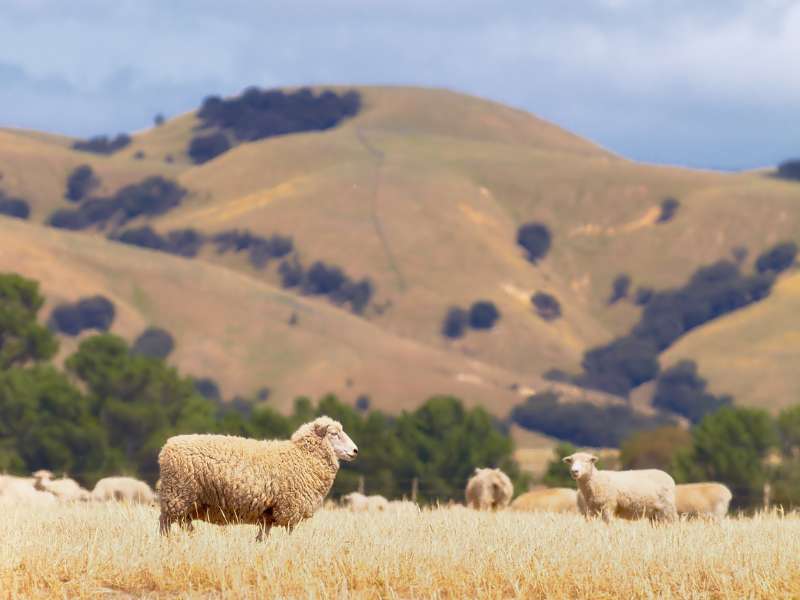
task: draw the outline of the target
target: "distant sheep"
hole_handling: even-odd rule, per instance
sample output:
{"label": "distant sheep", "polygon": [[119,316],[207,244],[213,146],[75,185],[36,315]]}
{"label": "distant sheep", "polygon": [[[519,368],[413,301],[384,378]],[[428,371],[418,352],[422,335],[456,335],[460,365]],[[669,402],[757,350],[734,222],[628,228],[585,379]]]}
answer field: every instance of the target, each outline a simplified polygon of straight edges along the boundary
{"label": "distant sheep", "polygon": [[115,501],[148,504],[154,503],[155,499],[155,495],[149,485],[142,481],[129,477],[107,477],[98,481],[91,493],[92,500],[97,501]]}
{"label": "distant sheep", "polygon": [[727,514],[732,495],[731,491],[723,484],[712,482],[701,482],[703,483],[681,484],[676,486],[676,508],[679,516],[692,517],[702,517],[714,519],[722,519]]}
{"label": "distant sheep", "polygon": [[511,504],[510,508],[517,511],[534,512],[573,513],[577,514],[579,512],[577,499],[577,494],[576,490],[568,488],[543,488],[530,491],[520,495]]}
{"label": "distant sheep", "polygon": [[507,475],[501,469],[483,468],[476,468],[475,473],[468,481],[465,492],[467,506],[480,510],[495,510],[507,507],[513,495],[513,486]]}
{"label": "distant sheep", "polygon": [[274,524],[291,529],[320,508],[338,472],[340,460],[353,460],[359,451],[339,423],[327,417],[320,417],[301,426],[288,441],[263,441],[223,435],[182,435],[169,438],[159,454],[161,483],[159,497],[161,510],[160,532],[167,535],[173,522],[191,531],[193,518],[221,525],[239,522],[259,525],[257,540],[262,540]]}
{"label": "distant sheep", "polygon": [[91,495],[89,491],[81,487],[75,480],[66,477],[54,480],[52,478],[53,474],[47,470],[39,470],[33,474],[34,480],[34,488],[40,491],[48,492],[52,494],[60,501],[68,502],[77,501],[86,501],[91,499]]}
{"label": "distant sheep", "polygon": [[57,502],[56,498],[53,494],[35,489],[33,478],[24,478],[4,475],[0,477],[0,504],[5,505],[34,506],[50,506]]}
{"label": "distant sheep", "polygon": [[366,496],[358,492],[353,492],[342,497],[342,501],[343,505],[353,512],[375,512],[387,510],[389,504],[388,500],[383,496],[377,495]]}
{"label": "distant sheep", "polygon": [[581,494],[585,502],[588,516],[600,516],[608,523],[614,516],[626,519],[636,519],[646,517],[653,521],[673,521],[678,518],[675,503],[675,484],[673,478],[663,471],[655,469],[620,471],[597,470],[595,464],[597,457],[587,453],[579,452],[563,458],[563,461],[570,466],[570,474],[577,482]]}

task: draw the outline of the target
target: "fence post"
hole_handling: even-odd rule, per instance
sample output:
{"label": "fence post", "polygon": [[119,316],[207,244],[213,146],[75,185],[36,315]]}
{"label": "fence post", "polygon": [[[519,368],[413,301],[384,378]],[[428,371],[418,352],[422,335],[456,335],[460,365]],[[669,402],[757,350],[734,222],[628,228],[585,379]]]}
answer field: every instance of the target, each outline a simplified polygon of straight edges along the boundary
{"label": "fence post", "polygon": [[362,494],[363,496],[365,489],[365,479],[363,475],[360,475],[358,479],[358,490],[357,488],[358,493]]}
{"label": "fence post", "polygon": [[411,497],[411,501],[415,503],[416,503],[417,499],[418,491],[418,478],[415,476],[412,480]]}
{"label": "fence post", "polygon": [[768,510],[771,502],[771,485],[768,481],[763,484],[763,507],[766,512]]}

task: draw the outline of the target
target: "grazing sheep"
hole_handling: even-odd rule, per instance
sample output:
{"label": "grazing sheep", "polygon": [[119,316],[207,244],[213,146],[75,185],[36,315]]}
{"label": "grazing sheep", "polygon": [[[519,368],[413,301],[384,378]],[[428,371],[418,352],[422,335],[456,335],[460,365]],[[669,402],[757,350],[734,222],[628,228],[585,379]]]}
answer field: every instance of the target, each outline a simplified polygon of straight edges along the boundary
{"label": "grazing sheep", "polygon": [[374,495],[366,496],[358,492],[353,492],[342,497],[342,501],[343,505],[349,508],[353,512],[374,512],[383,511],[387,509],[389,505],[388,499],[380,495]]}
{"label": "grazing sheep", "polygon": [[52,478],[53,474],[47,470],[40,470],[33,473],[34,481],[34,488],[40,491],[48,492],[52,494],[60,501],[70,502],[73,501],[87,501],[91,499],[91,494],[79,485],[75,480],[66,477],[54,480]]}
{"label": "grazing sheep", "polygon": [[513,495],[513,486],[507,475],[501,469],[483,468],[476,468],[475,473],[468,481],[465,492],[466,500],[469,507],[480,510],[494,510],[507,507]]}
{"label": "grazing sheep", "polygon": [[727,514],[732,495],[731,491],[725,485],[714,482],[701,482],[703,483],[681,484],[676,486],[676,508],[679,516],[694,517],[703,517],[717,520],[721,519]]}
{"label": "grazing sheep", "polygon": [[212,435],[182,435],[169,438],[159,454],[160,479],[160,531],[165,536],[174,522],[191,531],[193,518],[217,524],[240,523],[257,524],[259,528],[257,540],[261,541],[273,525],[284,526],[291,530],[302,520],[310,517],[322,504],[334,481],[341,460],[353,460],[359,451],[338,422],[324,416],[301,426],[288,441],[263,441],[232,436]]}
{"label": "grazing sheep", "polygon": [[11,476],[0,476],[0,504],[5,505],[48,506],[56,503],[56,499],[53,494],[35,489],[33,483],[33,478],[23,478]]}
{"label": "grazing sheep", "polygon": [[395,513],[412,512],[418,513],[421,512],[420,507],[416,503],[409,500],[393,500],[388,502],[387,511]]}
{"label": "grazing sheep", "polygon": [[149,485],[142,481],[129,477],[107,477],[98,481],[91,493],[92,500],[97,501],[120,501],[124,502],[148,504],[154,503],[155,499],[155,495]]}
{"label": "grazing sheep", "polygon": [[534,512],[579,513],[576,490],[568,488],[544,488],[530,491],[523,494],[516,498],[511,504],[510,508],[517,511]]}
{"label": "grazing sheep", "polygon": [[648,518],[652,521],[674,521],[677,517],[675,502],[675,484],[673,478],[663,471],[655,469],[620,471],[597,470],[595,464],[597,457],[588,453],[578,452],[564,458],[563,461],[570,466],[570,474],[577,482],[586,505],[588,516],[601,516],[608,523],[614,516],[626,519]]}

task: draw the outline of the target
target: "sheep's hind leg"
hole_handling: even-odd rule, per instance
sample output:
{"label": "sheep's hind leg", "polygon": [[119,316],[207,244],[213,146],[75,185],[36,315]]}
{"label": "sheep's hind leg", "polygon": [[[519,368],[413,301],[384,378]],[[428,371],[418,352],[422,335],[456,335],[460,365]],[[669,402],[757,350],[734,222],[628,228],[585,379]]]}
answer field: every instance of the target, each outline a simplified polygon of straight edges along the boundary
{"label": "sheep's hind leg", "polygon": [[261,542],[269,535],[271,528],[275,522],[272,506],[263,512],[258,522],[259,530],[256,539],[257,542]]}
{"label": "sheep's hind leg", "polygon": [[159,519],[159,532],[161,536],[169,536],[171,526],[173,521],[165,514],[167,513],[161,512]]}

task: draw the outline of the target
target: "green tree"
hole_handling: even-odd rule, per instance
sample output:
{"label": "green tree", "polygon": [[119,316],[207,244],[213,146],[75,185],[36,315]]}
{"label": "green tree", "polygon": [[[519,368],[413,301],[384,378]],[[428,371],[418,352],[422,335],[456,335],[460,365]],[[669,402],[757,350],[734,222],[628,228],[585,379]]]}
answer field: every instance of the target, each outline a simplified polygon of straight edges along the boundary
{"label": "green tree", "polygon": [[58,471],[66,471],[84,481],[94,481],[104,470],[117,466],[114,453],[108,453],[106,432],[91,414],[88,400],[64,375],[48,365],[37,365],[29,368],[13,368],[0,373],[0,460],[5,468],[19,472],[29,472],[42,468]]}
{"label": "green tree", "polygon": [[768,451],[778,445],[777,431],[770,415],[763,410],[750,408],[727,407],[705,417],[692,431],[692,443],[690,448],[677,452],[672,471],[677,482],[706,481],[719,481],[730,486],[734,494],[733,503],[739,506],[753,506],[760,501],[763,487],[768,475],[764,462]]}
{"label": "green tree", "polygon": [[564,464],[562,459],[576,452],[577,448],[566,441],[565,443],[559,443],[554,449],[554,458],[548,463],[546,471],[542,479],[542,483],[550,487],[566,487],[575,488],[576,484],[570,475],[568,466]]}
{"label": "green tree", "polygon": [[38,283],[15,274],[0,274],[0,369],[6,369],[36,361],[46,360],[55,355],[58,347],[57,341],[49,330],[37,322],[38,313],[44,303],[44,299],[39,292]]}
{"label": "green tree", "polygon": [[692,442],[692,436],[688,430],[675,426],[668,426],[646,431],[637,432],[623,442],[621,447],[620,460],[624,469],[637,469],[656,468],[668,471],[677,452],[690,446]]}
{"label": "green tree", "polygon": [[76,353],[66,360],[66,368],[87,386],[92,410],[108,433],[111,446],[122,454],[126,463],[140,475],[152,481],[157,478],[157,454],[167,437],[176,433],[214,431],[217,427],[215,405],[197,393],[191,378],[180,376],[177,371],[160,360],[131,353],[125,341],[114,335],[104,334],[89,338],[81,343]]}

